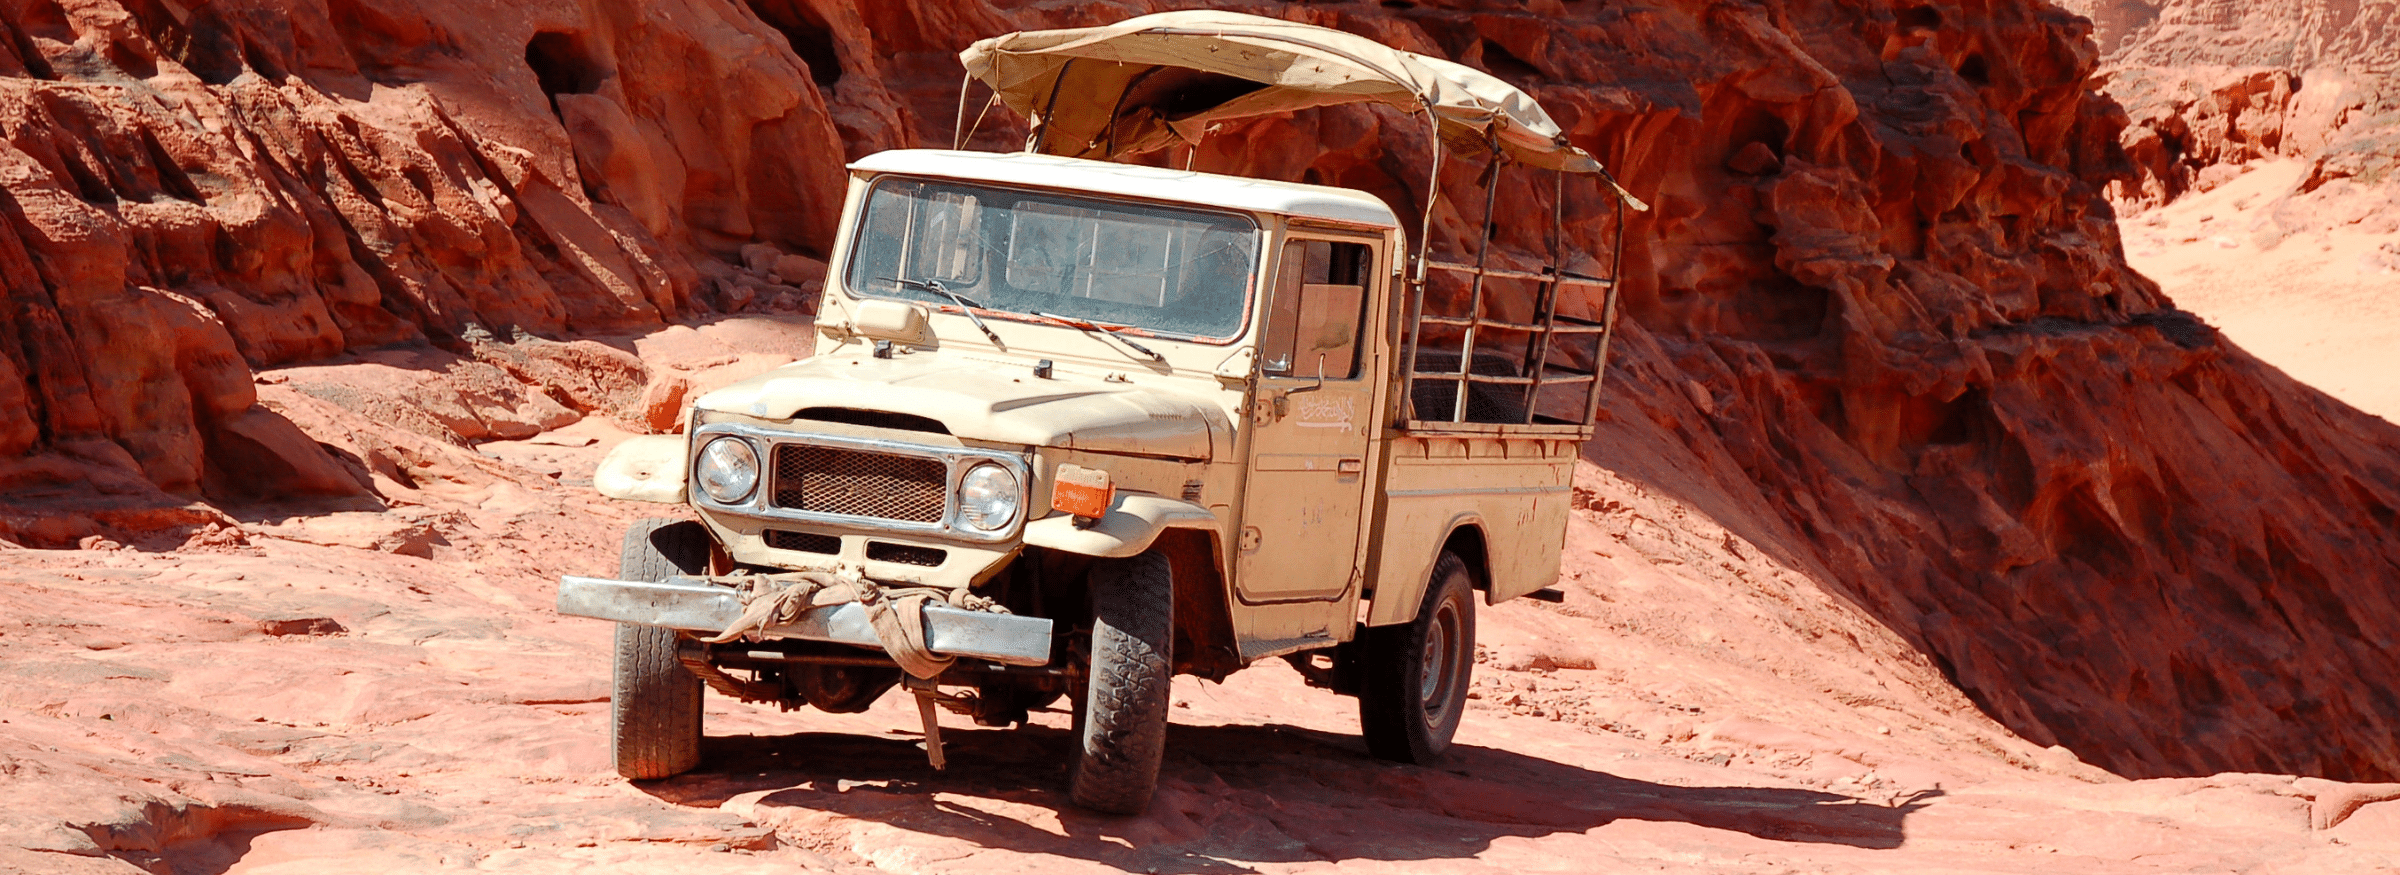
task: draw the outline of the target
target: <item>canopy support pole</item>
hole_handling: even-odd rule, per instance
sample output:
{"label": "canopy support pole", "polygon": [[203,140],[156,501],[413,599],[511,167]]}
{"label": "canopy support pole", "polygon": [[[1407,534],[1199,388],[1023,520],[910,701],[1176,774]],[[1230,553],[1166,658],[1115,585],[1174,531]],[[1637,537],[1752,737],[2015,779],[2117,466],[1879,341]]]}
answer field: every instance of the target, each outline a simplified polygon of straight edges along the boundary
{"label": "canopy support pole", "polygon": [[1495,224],[1493,214],[1496,204],[1499,172],[1505,157],[1494,142],[1492,150],[1492,160],[1485,173],[1483,182],[1487,195],[1480,221],[1479,242],[1467,316],[1469,321],[1463,337],[1457,374],[1458,391],[1454,400],[1453,422],[1467,422],[1467,407],[1472,383],[1468,378],[1472,370],[1487,276],[1485,272],[1491,239]]}
{"label": "canopy support pole", "polygon": [[1027,151],[1040,155],[1048,139],[1051,126],[1051,117],[1063,83],[1073,68],[1074,63],[1081,58],[1069,58],[1060,68],[1054,80],[1047,99],[1038,121],[1039,127],[1032,135],[1032,141]]}
{"label": "canopy support pole", "polygon": [[1558,305],[1565,278],[1563,250],[1564,198],[1564,170],[1554,170],[1553,217],[1549,242],[1549,280],[1540,287],[1535,308],[1535,322],[1543,326],[1542,332],[1530,341],[1524,367],[1526,375],[1532,378],[1524,399],[1525,424],[1531,424],[1535,416],[1540,391],[1547,368],[1548,356],[1553,343]]}
{"label": "canopy support pole", "polygon": [[1106,146],[1102,157],[1108,160],[1115,160],[1117,156],[1116,132],[1121,120],[1121,113],[1125,102],[1133,90],[1141,85],[1149,77],[1166,68],[1162,66],[1154,66],[1131,78],[1119,95],[1111,110],[1105,133]]}
{"label": "canopy support pole", "polygon": [[1440,171],[1443,158],[1439,130],[1439,120],[1430,106],[1420,105],[1429,125],[1429,142],[1432,154],[1425,206],[1421,219],[1417,250],[1406,284],[1409,296],[1408,332],[1401,356],[1402,373],[1406,375],[1402,382],[1403,422],[1418,420],[1419,412],[1415,410],[1414,385],[1417,379],[1418,359],[1423,323],[1430,240],[1430,228],[1439,194]]}
{"label": "canopy support pole", "polygon": [[990,91],[984,104],[978,111],[971,124],[967,122],[965,112],[967,99],[975,80],[970,73],[960,88],[957,122],[954,125],[953,150],[964,150],[980,127],[981,122],[988,116],[989,111],[999,100],[999,92]]}
{"label": "canopy support pole", "polygon": [[[1588,390],[1587,400],[1582,421],[1588,425],[1595,421],[1617,313],[1622,282],[1621,272],[1627,201],[1625,197],[1615,201],[1614,223],[1609,285],[1605,294],[1601,321],[1602,327],[1593,362],[1594,374]],[[1612,178],[1609,182],[1612,188],[1616,185]]]}
{"label": "canopy support pole", "polygon": [[966,121],[966,107],[968,95],[975,80],[971,72],[963,75],[962,82],[959,90],[954,125],[953,150],[963,150],[967,135],[965,127]]}

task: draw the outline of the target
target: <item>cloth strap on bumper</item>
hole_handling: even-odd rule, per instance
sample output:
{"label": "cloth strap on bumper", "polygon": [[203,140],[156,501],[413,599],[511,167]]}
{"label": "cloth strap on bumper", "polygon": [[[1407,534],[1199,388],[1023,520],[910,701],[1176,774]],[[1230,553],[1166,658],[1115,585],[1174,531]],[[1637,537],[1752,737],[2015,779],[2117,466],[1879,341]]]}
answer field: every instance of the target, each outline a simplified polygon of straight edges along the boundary
{"label": "cloth strap on bumper", "polygon": [[887,654],[910,676],[929,679],[939,675],[953,663],[954,657],[933,652],[927,645],[924,609],[928,601],[939,600],[958,609],[1007,614],[1007,609],[991,599],[965,590],[930,587],[893,587],[858,578],[849,578],[827,572],[813,571],[784,574],[747,576],[734,587],[744,606],[742,614],[721,633],[701,640],[711,643],[726,643],[771,627],[791,624],[813,609],[857,602],[867,609],[870,622]]}

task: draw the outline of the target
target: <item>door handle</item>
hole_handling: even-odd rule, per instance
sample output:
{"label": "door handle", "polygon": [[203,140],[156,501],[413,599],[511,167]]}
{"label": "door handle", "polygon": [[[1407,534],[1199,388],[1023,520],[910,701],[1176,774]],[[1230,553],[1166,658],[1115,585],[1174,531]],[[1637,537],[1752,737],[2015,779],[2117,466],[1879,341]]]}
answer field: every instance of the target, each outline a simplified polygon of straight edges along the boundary
{"label": "door handle", "polygon": [[1342,474],[1358,474],[1363,472],[1363,459],[1341,459],[1337,465],[1337,473]]}
{"label": "door handle", "polygon": [[1285,390],[1284,395],[1290,395],[1318,391],[1324,388],[1325,380],[1323,373],[1327,355],[1321,353],[1317,365],[1316,381],[1314,385],[1293,388]]}

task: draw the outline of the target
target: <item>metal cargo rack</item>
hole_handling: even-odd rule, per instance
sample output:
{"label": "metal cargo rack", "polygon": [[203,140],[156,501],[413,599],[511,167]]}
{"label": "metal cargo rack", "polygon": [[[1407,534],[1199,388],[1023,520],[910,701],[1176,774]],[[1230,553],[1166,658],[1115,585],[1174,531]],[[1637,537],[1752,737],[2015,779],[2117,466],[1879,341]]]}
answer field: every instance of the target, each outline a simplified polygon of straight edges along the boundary
{"label": "metal cargo rack", "polygon": [[[1565,250],[1566,171],[1551,170],[1553,199],[1548,263],[1533,271],[1494,267],[1490,262],[1501,173],[1510,160],[1496,147],[1481,176],[1484,200],[1473,263],[1439,260],[1430,255],[1432,200],[1439,196],[1437,167],[1413,269],[1409,277],[1407,334],[1402,352],[1400,427],[1409,432],[1588,438],[1592,432],[1617,310],[1626,200],[1612,195],[1606,277],[1566,272],[1558,263]],[[1530,322],[1486,316],[1487,291],[1494,281],[1536,283]],[[1464,313],[1427,313],[1430,270],[1469,278]],[[1598,289],[1601,299],[1597,314],[1573,316],[1560,312],[1563,289]],[[1588,337],[1585,368],[1576,366],[1566,345]],[[1593,181],[1612,190],[1615,183],[1603,175]],[[1549,389],[1581,389],[1564,397]],[[1509,335],[1523,338],[1522,344],[1506,343]]]}

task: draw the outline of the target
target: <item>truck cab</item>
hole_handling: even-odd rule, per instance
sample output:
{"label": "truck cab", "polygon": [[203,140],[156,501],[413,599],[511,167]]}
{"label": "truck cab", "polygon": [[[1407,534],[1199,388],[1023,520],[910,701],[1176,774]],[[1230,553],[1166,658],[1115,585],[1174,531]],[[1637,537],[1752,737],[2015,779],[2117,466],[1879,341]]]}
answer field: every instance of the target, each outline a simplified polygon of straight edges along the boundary
{"label": "truck cab", "polygon": [[[933,763],[941,767],[940,712],[1007,726],[1064,697],[1077,720],[1070,798],[1097,811],[1134,812],[1147,805],[1160,763],[1172,675],[1220,679],[1264,658],[1285,657],[1313,684],[1358,697],[1368,749],[1391,760],[1434,760],[1455,735],[1472,671],[1475,606],[1541,591],[1557,574],[1574,462],[1596,402],[1607,320],[1563,317],[1560,290],[1577,282],[1614,292],[1601,279],[1437,261],[1414,249],[1390,205],[1365,192],[1051,154],[889,150],[854,163],[817,328],[825,339],[815,356],[697,398],[682,434],[628,440],[602,463],[595,485],[614,497],[682,504],[688,513],[645,521],[627,534],[617,579],[565,577],[558,600],[562,612],[618,622],[612,737],[618,771],[635,780],[666,777],[697,765],[703,688],[747,700],[857,712],[897,686],[915,695]],[[1534,289],[1532,317],[1487,315],[1486,292],[1510,281]],[[1429,309],[1426,288],[1465,290],[1448,296]],[[1429,270],[1459,275],[1449,286],[1426,281]]]}

